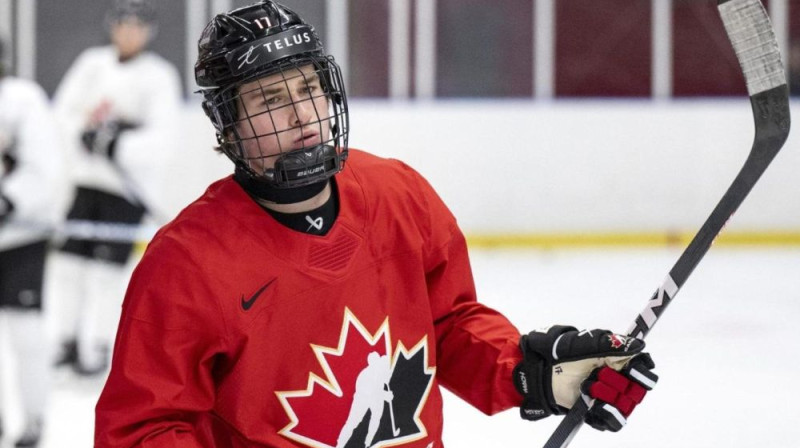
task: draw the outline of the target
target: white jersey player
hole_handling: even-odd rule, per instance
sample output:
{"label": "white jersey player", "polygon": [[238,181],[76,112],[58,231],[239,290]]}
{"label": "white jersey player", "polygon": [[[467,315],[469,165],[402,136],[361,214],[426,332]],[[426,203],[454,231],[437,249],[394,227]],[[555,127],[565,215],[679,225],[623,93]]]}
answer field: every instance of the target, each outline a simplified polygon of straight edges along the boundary
{"label": "white jersey player", "polygon": [[[113,46],[89,48],[80,55],[66,74],[55,94],[55,108],[70,154],[70,177],[76,187],[72,205],[67,216],[67,224],[90,222],[131,226],[139,225],[147,214],[161,222],[166,207],[162,202],[170,156],[175,147],[181,96],[179,75],[173,65],[155,53],[145,50],[154,30],[154,10],[149,3],[139,0],[117,1],[109,14],[108,23]],[[54,263],[52,281],[58,285],[59,303],[63,307],[60,334],[65,348],[57,363],[71,365],[76,372],[90,374],[103,372],[107,364],[106,355],[111,343],[126,280],[126,266],[134,242],[72,237],[64,241]]]}
{"label": "white jersey player", "polygon": [[[48,241],[55,218],[53,211],[58,209],[59,194],[63,189],[62,181],[63,155],[47,97],[43,89],[33,82],[3,75],[0,60],[0,153],[2,160],[0,167],[0,335],[7,335],[18,367],[17,377],[25,421],[25,430],[14,446],[21,447],[35,446],[39,439],[49,387],[49,353],[43,314],[43,282]],[[0,437],[2,437],[2,424],[0,420]],[[0,392],[4,389],[0,380]],[[5,401],[0,396],[0,405]]]}

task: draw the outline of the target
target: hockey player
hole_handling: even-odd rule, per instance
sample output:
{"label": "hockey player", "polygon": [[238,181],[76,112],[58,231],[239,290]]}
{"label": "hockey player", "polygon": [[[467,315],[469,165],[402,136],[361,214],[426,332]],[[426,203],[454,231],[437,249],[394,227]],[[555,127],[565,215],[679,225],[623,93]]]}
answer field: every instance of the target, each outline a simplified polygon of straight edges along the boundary
{"label": "hockey player", "polygon": [[565,412],[582,392],[601,401],[587,421],[595,427],[617,431],[656,379],[643,342],[601,330],[582,331],[562,325],[522,335],[505,317],[477,301],[464,238],[453,216],[421,175],[400,162],[348,148],[348,109],[339,66],[325,53],[314,29],[290,9],[269,0],[216,16],[201,34],[195,75],[204,95],[203,108],[216,128],[221,149],[235,164],[234,174],[215,183],[155,236],[131,278],[125,300],[111,371],[96,408],[95,447],[355,447],[380,446],[442,447],[442,385],[487,414],[518,406],[524,418],[535,419]]}
{"label": "hockey player", "polygon": [[[88,49],[80,55],[66,74],[55,94],[56,111],[71,154],[72,179],[76,187],[73,202],[67,216],[67,224],[86,221],[106,224],[139,225],[147,213],[156,218],[164,213],[162,197],[171,152],[178,143],[173,133],[177,126],[181,98],[179,77],[173,65],[145,48],[155,32],[155,14],[152,4],[142,0],[117,0],[107,18],[112,45]],[[129,270],[125,267],[134,246],[131,241],[73,238],[64,241],[54,259],[52,281],[57,288],[61,319],[59,332],[63,345],[57,364],[70,366],[80,374],[105,373],[108,361],[107,351],[111,343]]]}
{"label": "hockey player", "polygon": [[[2,45],[0,41],[0,154],[2,161],[0,168],[0,331],[9,336],[12,352],[16,357],[18,383],[25,422],[24,430],[15,447],[32,447],[37,445],[42,429],[47,396],[50,388],[49,341],[46,335],[43,311],[43,282],[48,240],[56,217],[52,213],[59,201],[59,194],[63,189],[62,181],[63,153],[60,149],[54,121],[45,92],[33,82],[4,75]],[[4,429],[0,418],[0,439]],[[5,389],[0,380],[0,392]]]}

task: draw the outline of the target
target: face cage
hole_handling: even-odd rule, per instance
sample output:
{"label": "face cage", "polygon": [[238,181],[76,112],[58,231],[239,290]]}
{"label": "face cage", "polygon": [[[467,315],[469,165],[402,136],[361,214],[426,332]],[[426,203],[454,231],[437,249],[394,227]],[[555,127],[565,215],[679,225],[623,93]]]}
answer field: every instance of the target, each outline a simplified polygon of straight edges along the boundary
{"label": "face cage", "polygon": [[[342,169],[346,160],[349,125],[347,102],[340,69],[331,56],[299,58],[282,64],[276,71],[232,85],[215,96],[211,101],[211,107],[217,123],[221,149],[232,161],[258,180],[278,188],[289,188],[312,184],[331,177]],[[247,91],[240,90],[246,85]]]}

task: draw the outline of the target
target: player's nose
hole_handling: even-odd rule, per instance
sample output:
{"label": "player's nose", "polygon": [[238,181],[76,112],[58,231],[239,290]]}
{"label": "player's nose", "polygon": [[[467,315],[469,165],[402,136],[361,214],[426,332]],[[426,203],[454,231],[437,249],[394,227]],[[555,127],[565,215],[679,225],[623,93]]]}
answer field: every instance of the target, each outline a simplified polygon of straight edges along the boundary
{"label": "player's nose", "polygon": [[293,103],[293,125],[301,125],[310,123],[317,114],[314,103],[310,98],[306,97],[298,100]]}

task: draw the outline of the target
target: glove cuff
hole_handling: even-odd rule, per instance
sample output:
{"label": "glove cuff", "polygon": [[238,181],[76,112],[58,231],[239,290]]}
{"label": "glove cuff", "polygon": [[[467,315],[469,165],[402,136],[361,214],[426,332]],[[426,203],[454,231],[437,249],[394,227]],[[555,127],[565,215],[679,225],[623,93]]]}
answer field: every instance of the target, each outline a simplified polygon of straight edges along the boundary
{"label": "glove cuff", "polygon": [[557,405],[552,390],[552,362],[529,349],[526,340],[528,335],[522,335],[520,343],[524,359],[514,368],[513,379],[516,390],[522,395],[523,400],[520,406],[520,414],[523,419],[536,421],[554,414],[559,415],[567,411]]}
{"label": "glove cuff", "polygon": [[630,361],[622,371],[627,376],[648,391],[654,388],[659,378],[660,377],[651,370],[655,368],[655,364],[649,353],[641,353]]}

